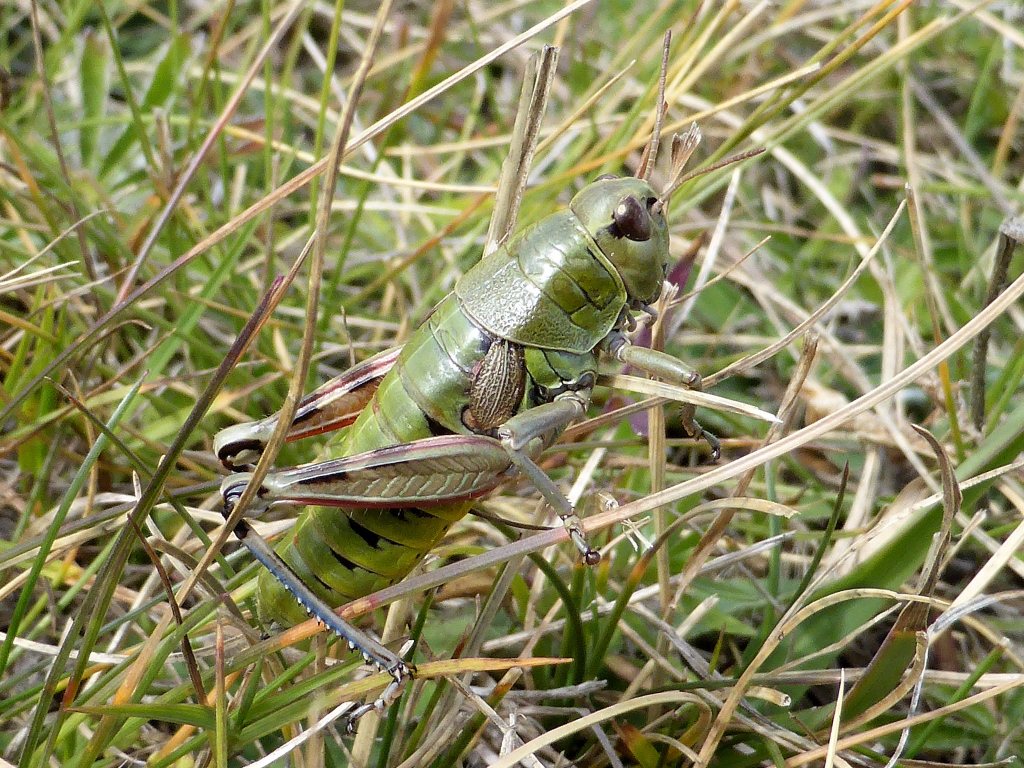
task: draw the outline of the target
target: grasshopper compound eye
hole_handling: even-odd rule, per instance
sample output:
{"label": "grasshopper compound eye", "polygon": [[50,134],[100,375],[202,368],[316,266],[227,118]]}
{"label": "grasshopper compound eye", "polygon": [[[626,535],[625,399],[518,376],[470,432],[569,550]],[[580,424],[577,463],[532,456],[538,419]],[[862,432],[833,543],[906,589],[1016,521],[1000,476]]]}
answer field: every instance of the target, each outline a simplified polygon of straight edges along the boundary
{"label": "grasshopper compound eye", "polygon": [[650,215],[643,203],[631,195],[624,198],[613,211],[613,220],[616,234],[635,242],[645,242],[651,238],[652,228]]}

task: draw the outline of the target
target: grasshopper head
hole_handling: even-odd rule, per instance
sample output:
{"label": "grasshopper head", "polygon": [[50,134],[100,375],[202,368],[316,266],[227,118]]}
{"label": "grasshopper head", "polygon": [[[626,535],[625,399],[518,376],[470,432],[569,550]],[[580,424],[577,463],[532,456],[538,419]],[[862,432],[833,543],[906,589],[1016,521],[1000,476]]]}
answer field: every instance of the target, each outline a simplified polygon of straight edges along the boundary
{"label": "grasshopper head", "polygon": [[589,232],[607,258],[617,270],[625,286],[631,303],[653,304],[660,294],[669,264],[669,234],[663,205],[658,205],[658,195],[646,180],[632,177],[618,178],[602,177],[584,188],[571,200],[570,207]]}

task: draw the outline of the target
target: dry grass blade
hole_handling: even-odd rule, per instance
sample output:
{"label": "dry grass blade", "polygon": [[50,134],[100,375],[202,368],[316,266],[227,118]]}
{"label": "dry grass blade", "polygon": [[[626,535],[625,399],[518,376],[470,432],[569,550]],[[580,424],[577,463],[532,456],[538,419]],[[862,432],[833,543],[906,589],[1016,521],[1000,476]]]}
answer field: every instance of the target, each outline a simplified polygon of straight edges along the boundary
{"label": "dry grass blade", "polygon": [[660,142],[662,126],[667,108],[665,100],[665,93],[671,45],[671,30],[667,30],[664,37],[662,62],[658,82],[657,98],[655,106],[656,119],[649,142],[645,148],[638,167],[636,175],[645,181],[649,181],[656,161]]}
{"label": "dry grass blade", "polygon": [[[676,176],[670,184],[661,194],[659,201],[665,201],[677,190],[689,181],[700,176],[710,174],[721,169],[758,156],[763,153],[765,149],[753,149],[729,157],[723,160],[685,174]],[[700,138],[699,130],[695,139],[691,141],[689,137],[693,130],[692,128],[679,143],[679,149],[677,153],[675,139],[673,143],[673,156],[680,158],[673,161],[673,167],[681,171]]]}
{"label": "dry grass blade", "polygon": [[618,374],[600,377],[600,382],[614,389],[629,391],[678,402],[689,403],[707,408],[716,409],[749,417],[772,424],[779,422],[775,415],[755,406],[706,393],[649,379],[644,379],[633,376]]}
{"label": "dry grass blade", "polygon": [[[1010,218],[1000,228],[1000,235],[997,247],[994,269],[990,278],[984,304],[989,304],[1004,286],[1012,257],[1017,245],[1024,241],[1024,218]],[[986,361],[991,332],[987,329],[976,339],[972,358],[971,413],[976,431],[983,431],[985,427],[985,379]]]}
{"label": "dry grass blade", "polygon": [[554,80],[558,57],[558,49],[545,45],[541,51],[532,58],[528,66],[512,135],[509,154],[503,162],[492,214],[482,255],[483,259],[504,243],[513,232],[535,152],[540,138],[540,127],[543,120],[551,87]]}

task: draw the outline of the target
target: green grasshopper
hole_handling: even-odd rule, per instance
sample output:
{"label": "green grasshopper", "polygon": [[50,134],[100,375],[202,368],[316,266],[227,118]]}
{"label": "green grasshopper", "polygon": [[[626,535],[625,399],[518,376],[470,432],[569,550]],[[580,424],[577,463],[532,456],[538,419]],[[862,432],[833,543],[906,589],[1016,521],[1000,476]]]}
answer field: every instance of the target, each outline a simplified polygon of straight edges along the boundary
{"label": "green grasshopper", "polygon": [[[583,188],[565,209],[529,226],[467,272],[404,345],[370,358],[311,393],[301,402],[287,436],[291,440],[350,426],[319,463],[269,473],[257,495],[262,508],[279,503],[306,506],[291,534],[273,550],[243,521],[234,532],[266,567],[259,577],[257,597],[261,618],[294,625],[311,614],[393,679],[377,700],[354,710],[351,720],[370,709],[382,710],[397,697],[412,670],[401,658],[372,637],[339,618],[331,609],[402,580],[471,508],[475,499],[520,473],[528,478],[563,520],[570,537],[588,564],[596,564],[601,556],[587,545],[581,524],[569,501],[535,462],[569,424],[585,415],[597,377],[599,353],[670,382],[699,390],[701,377],[674,356],[632,345],[625,334],[635,326],[634,312],[652,315],[669,267],[669,233],[665,214],[669,198],[682,182],[681,166],[700,138],[695,125],[685,141],[674,138],[674,179],[658,194],[645,177],[601,177]],[[249,482],[247,473],[275,429],[277,416],[224,429],[215,438],[216,457],[233,473],[222,486],[226,517]],[[718,441],[694,420],[692,405],[682,416],[689,435],[706,439],[716,460],[720,452]]]}

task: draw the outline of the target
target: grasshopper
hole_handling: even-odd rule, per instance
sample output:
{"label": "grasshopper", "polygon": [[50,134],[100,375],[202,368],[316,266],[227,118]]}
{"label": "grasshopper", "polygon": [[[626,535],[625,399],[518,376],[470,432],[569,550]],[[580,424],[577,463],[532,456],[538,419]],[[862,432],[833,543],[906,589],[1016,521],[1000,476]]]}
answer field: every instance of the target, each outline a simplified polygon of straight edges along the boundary
{"label": "grasshopper", "polygon": [[[269,473],[257,494],[262,509],[281,502],[305,507],[292,532],[273,551],[243,520],[234,532],[266,567],[259,577],[257,600],[261,618],[294,625],[310,613],[393,680],[374,702],[360,705],[349,718],[391,704],[412,673],[408,664],[374,638],[339,618],[331,609],[402,580],[471,508],[475,500],[517,474],[527,477],[561,518],[586,563],[596,564],[601,556],[588,545],[573,506],[536,463],[537,456],[588,410],[601,354],[672,383],[699,390],[701,376],[672,355],[630,344],[625,332],[635,327],[634,313],[655,314],[651,306],[660,296],[670,262],[666,205],[682,181],[681,166],[700,137],[695,125],[685,140],[674,137],[674,177],[659,194],[645,177],[601,177],[585,186],[565,209],[529,226],[467,272],[405,344],[364,361],[304,397],[290,426],[288,440],[348,427],[341,438],[330,443],[323,462]],[[276,427],[277,416],[229,427],[215,436],[215,455],[232,474],[222,485],[226,517],[249,482],[248,473]],[[682,413],[687,432],[710,443],[713,460],[719,457],[719,442],[694,420],[692,406]]]}

